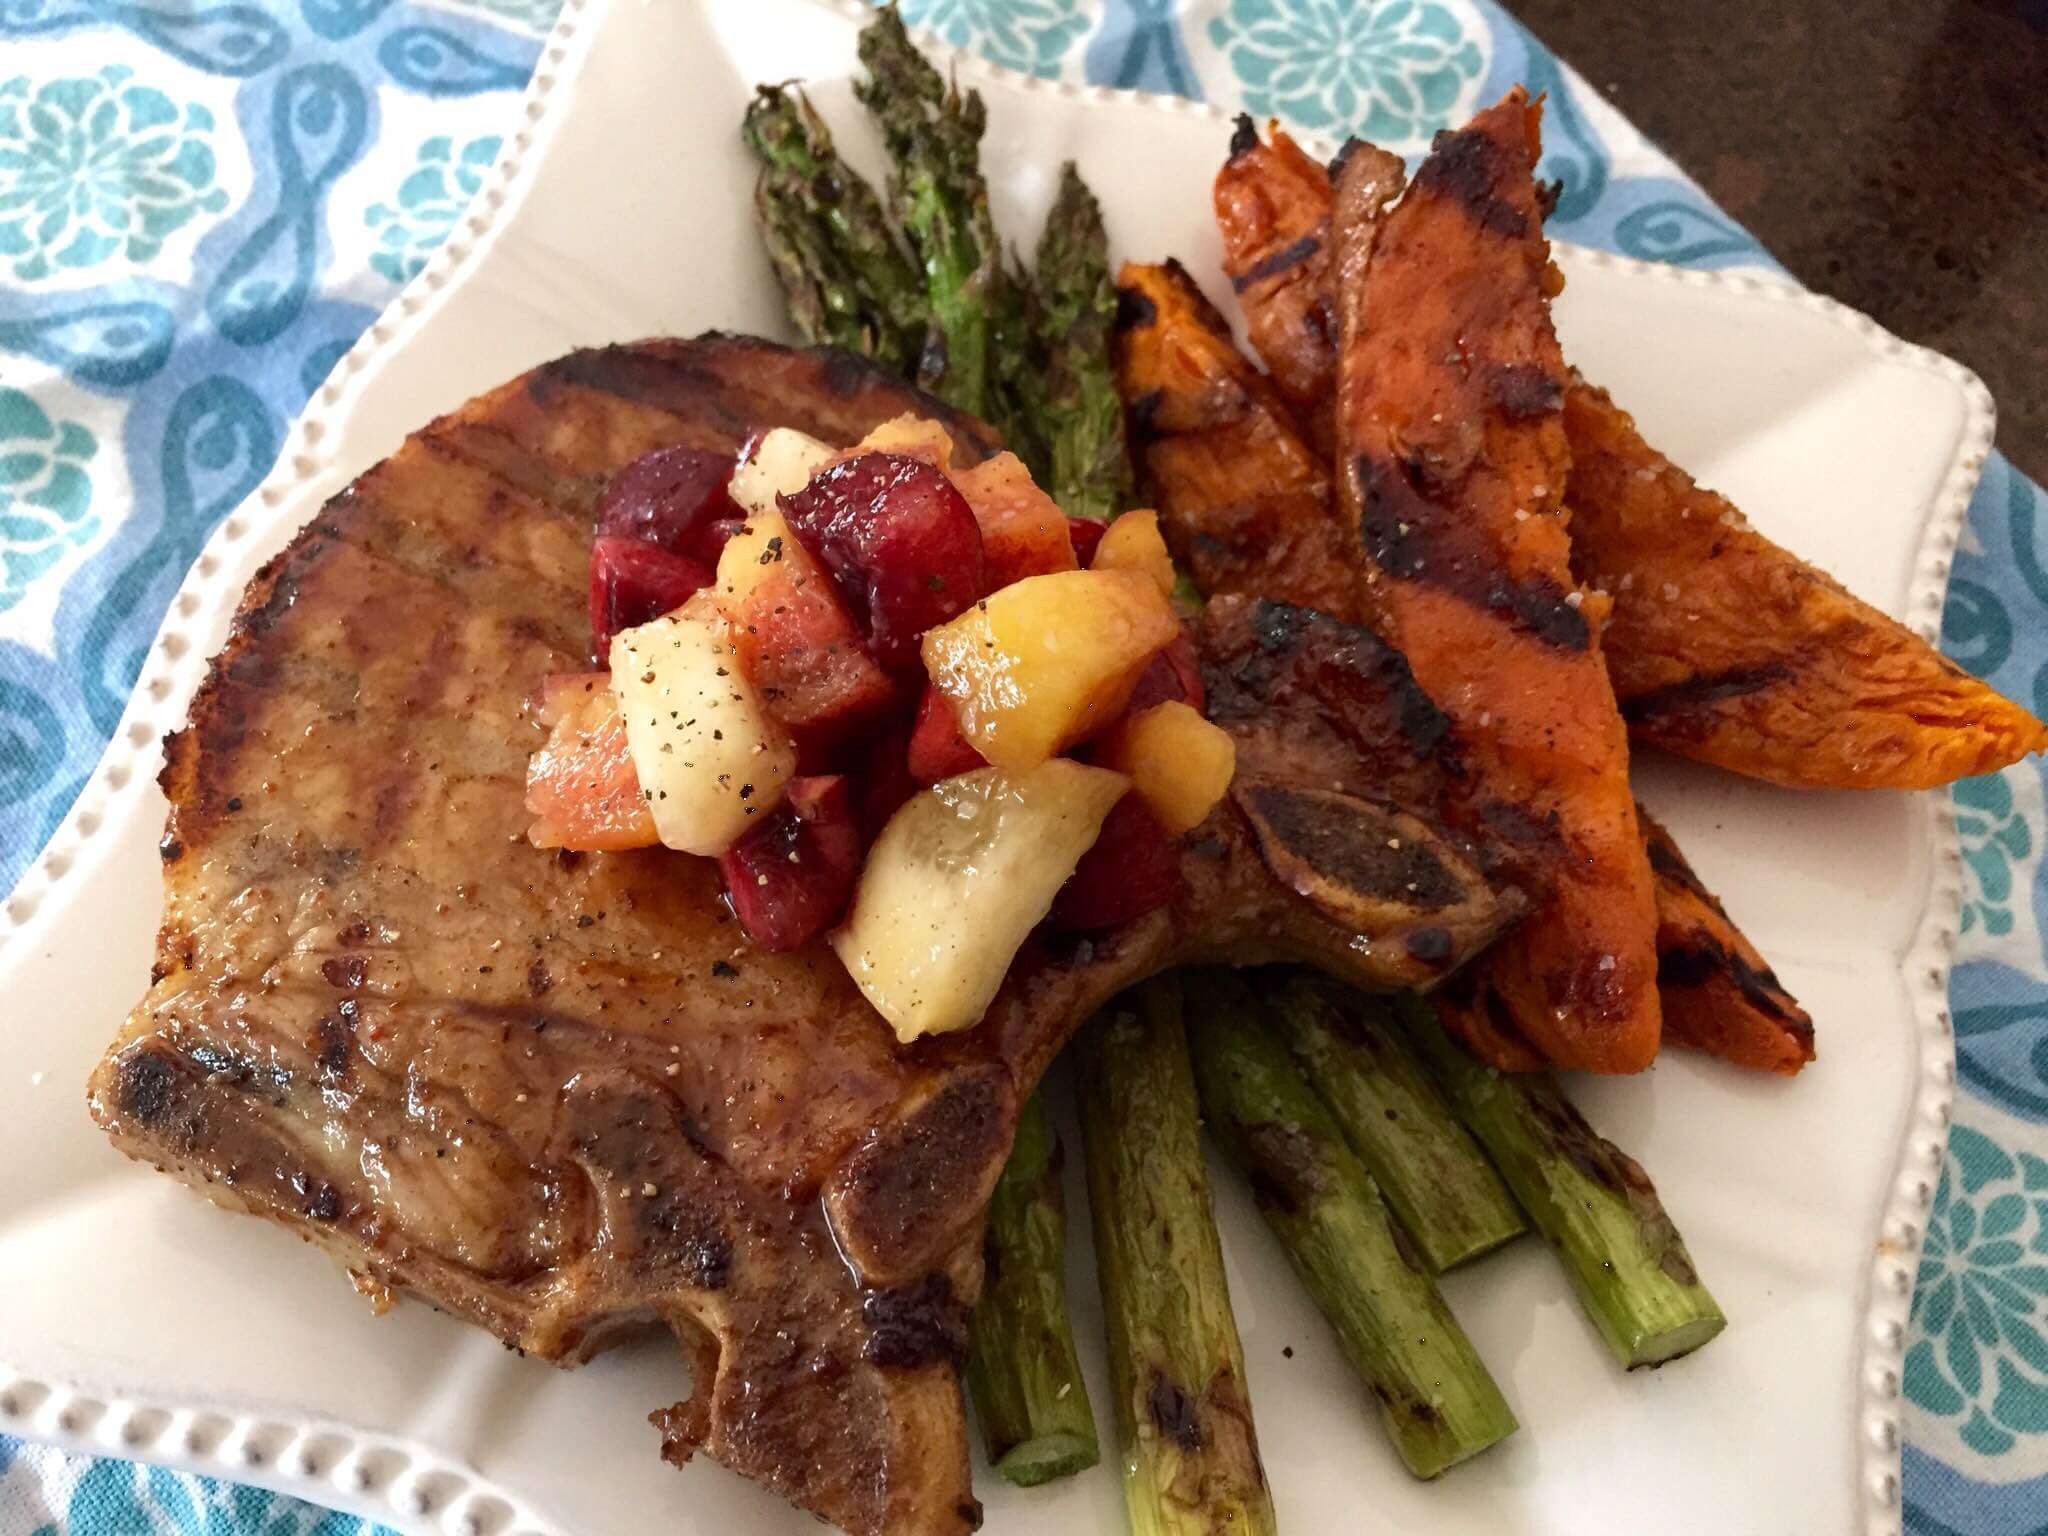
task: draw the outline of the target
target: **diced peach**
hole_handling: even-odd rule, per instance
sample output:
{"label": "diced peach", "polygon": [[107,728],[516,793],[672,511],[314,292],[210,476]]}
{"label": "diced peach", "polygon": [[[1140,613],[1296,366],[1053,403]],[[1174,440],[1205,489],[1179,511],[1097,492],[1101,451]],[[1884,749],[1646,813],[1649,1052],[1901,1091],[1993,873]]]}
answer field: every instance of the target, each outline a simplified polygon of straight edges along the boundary
{"label": "diced peach", "polygon": [[1095,760],[1127,775],[1159,823],[1171,835],[1178,836],[1200,824],[1226,792],[1235,769],[1234,739],[1187,704],[1169,700],[1119,722],[1096,746]]}
{"label": "diced peach", "polygon": [[1078,565],[1066,517],[1049,495],[1036,485],[1024,464],[1013,453],[1001,452],[968,469],[951,473],[952,482],[968,503],[981,530],[988,583],[991,590],[1029,576],[1072,570]]}
{"label": "diced peach", "polygon": [[903,1042],[971,1027],[982,1018],[1026,937],[1040,923],[1129,784],[1120,774],[1065,759],[1052,759],[1016,775],[991,767],[948,779],[916,794],[895,813],[868,853],[848,915],[830,941],[852,979]]}
{"label": "diced peach", "polygon": [[859,629],[840,601],[832,578],[792,533],[779,511],[754,515],[727,543],[720,559],[714,590],[719,608],[728,620],[740,668],[758,689],[766,709],[807,748],[842,740],[895,702],[896,688],[864,648]]}
{"label": "diced peach", "polygon": [[1149,511],[1128,511],[1111,522],[1099,541],[1090,564],[1092,570],[1129,570],[1145,575],[1158,585],[1163,596],[1171,597],[1176,583],[1176,576],[1170,555],[1159,531],[1157,513]]}
{"label": "diced peach", "polygon": [[910,413],[906,413],[875,426],[861,441],[836,456],[844,461],[871,452],[893,453],[920,459],[950,476],[954,446],[950,435],[938,422]]}
{"label": "diced peach", "polygon": [[1167,600],[1148,576],[1117,570],[1075,570],[1026,578],[996,591],[949,622],[925,633],[921,653],[933,685],[951,704],[964,739],[994,765],[1017,771],[1027,770],[1102,729],[1124,711],[1138,678],[1152,658],[1181,632]]}
{"label": "diced peach", "polygon": [[544,684],[543,717],[552,727],[548,741],[529,759],[525,805],[535,819],[527,835],[535,847],[586,850],[617,850],[655,845],[659,839],[636,774],[608,673],[551,676]]}

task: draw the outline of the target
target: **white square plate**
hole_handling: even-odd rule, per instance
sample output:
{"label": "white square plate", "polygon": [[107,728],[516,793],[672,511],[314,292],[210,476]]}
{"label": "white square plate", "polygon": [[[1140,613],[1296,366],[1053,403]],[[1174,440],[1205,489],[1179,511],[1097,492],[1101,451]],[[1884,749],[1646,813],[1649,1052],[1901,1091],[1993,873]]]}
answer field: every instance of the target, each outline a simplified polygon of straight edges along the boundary
{"label": "white square plate", "polygon": [[[645,1413],[684,1395],[672,1347],[632,1344],[575,1373],[554,1372],[417,1303],[375,1319],[327,1260],[117,1157],[88,1122],[81,1095],[86,1072],[144,986],[158,910],[158,737],[177,724],[249,576],[322,502],[433,414],[572,346],[715,327],[781,333],[783,315],[747,213],[752,170],[735,130],[752,81],[803,76],[869,169],[848,87],[857,9],[804,0],[568,0],[498,170],[452,239],[321,389],[269,482],[218,532],[187,579],[100,770],[0,921],[0,1165],[0,1429],[270,1484],[424,1533],[803,1532],[814,1524],[716,1466],[662,1467]],[[1652,761],[1643,789],[1817,1020],[1820,1060],[1795,1081],[1764,1080],[1679,1054],[1641,1078],[1576,1085],[1592,1120],[1650,1167],[1732,1324],[1707,1351],[1655,1374],[1616,1373],[1543,1246],[1530,1240],[1450,1280],[1446,1290],[1525,1425],[1512,1442],[1433,1486],[1406,1478],[1320,1324],[1228,1176],[1217,1183],[1262,1443],[1284,1526],[1293,1531],[1833,1533],[1896,1530],[1899,1341],[1953,1077],[1944,993],[1957,896],[1945,798],[1787,792]],[[1650,436],[1784,542],[1931,636],[1966,500],[1992,434],[1989,397],[1968,373],[1827,302],[1759,280],[1685,273],[1564,249],[1569,286],[1557,309],[1568,356],[1637,412]],[[1206,108],[1026,81],[963,60],[960,73],[989,97],[997,215],[1013,234],[1037,227],[1060,160],[1074,156],[1102,197],[1119,256],[1179,255],[1220,293],[1208,189],[1228,128]],[[991,1532],[1120,1532],[1123,1514],[1108,1466],[1036,1494],[980,1478]],[[1084,1342],[1099,1336],[1082,1221],[1073,1286]],[[1097,1407],[1108,1424],[1100,1361],[1090,1353]]]}

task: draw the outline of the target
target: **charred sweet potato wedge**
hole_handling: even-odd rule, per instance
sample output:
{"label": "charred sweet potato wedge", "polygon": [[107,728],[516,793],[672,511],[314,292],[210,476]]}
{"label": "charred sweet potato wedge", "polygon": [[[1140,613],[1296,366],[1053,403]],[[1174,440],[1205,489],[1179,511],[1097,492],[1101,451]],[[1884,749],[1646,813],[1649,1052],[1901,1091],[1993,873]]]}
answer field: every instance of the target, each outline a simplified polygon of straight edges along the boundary
{"label": "charred sweet potato wedge", "polygon": [[2001,769],[2048,745],[2048,729],[2033,715],[1939,654],[1930,644],[1752,528],[1728,500],[1698,485],[1644,440],[1630,417],[1601,390],[1575,378],[1564,407],[1573,453],[1573,564],[1581,579],[1613,598],[1605,646],[1614,687],[1635,739],[1755,778],[1802,787],[1914,789]]}
{"label": "charred sweet potato wedge", "polygon": [[1749,1068],[1791,1075],[1815,1058],[1812,1018],[1790,996],[1761,955],[1729,918],[1721,902],[1699,879],[1667,830],[1639,806],[1637,810],[1657,888],[1659,978],[1665,1040]]}
{"label": "charred sweet potato wedge", "polygon": [[1548,310],[1555,284],[1534,174],[1541,110],[1518,88],[1463,129],[1440,137],[1406,195],[1383,220],[1347,218],[1347,180],[1370,172],[1358,161],[1341,172],[1332,232],[1340,342],[1337,421],[1343,503],[1362,544],[1370,623],[1407,658],[1420,684],[1448,713],[1476,777],[1492,800],[1487,820],[1515,827],[1544,888],[1542,905],[1482,963],[1518,1032],[1555,1064],[1608,1073],[1641,1071],[1657,1054],[1660,1032],[1652,884],[1628,781],[1628,740],[1600,652],[1604,602],[1574,585],[1563,495],[1571,461],[1562,418],[1567,375]]}
{"label": "charred sweet potato wedge", "polygon": [[[1615,605],[1602,647],[1633,738],[1752,777],[1802,787],[1923,788],[1998,769],[2048,745],[2042,722],[1940,656],[1930,645],[1747,526],[1727,500],[1702,489],[1642,439],[1626,412],[1575,373],[1566,390],[1565,426],[1574,462],[1569,492],[1574,570],[1587,585],[1605,588]],[[1246,118],[1215,181],[1214,198],[1226,269],[1244,307],[1250,340],[1305,431],[1325,424],[1335,385],[1336,350],[1317,288],[1332,281],[1327,248],[1334,193],[1325,170],[1275,126],[1263,142]],[[1381,207],[1399,187],[1399,162],[1367,146],[1346,154],[1379,156],[1362,182],[1368,207]]]}
{"label": "charred sweet potato wedge", "polygon": [[1227,325],[1178,262],[1127,265],[1120,272],[1114,357],[1141,494],[1157,508],[1163,533],[1178,564],[1203,591],[1252,591],[1347,617],[1355,599],[1342,531],[1331,515],[1329,479],[1323,459],[1302,440],[1272,384],[1236,350]]}

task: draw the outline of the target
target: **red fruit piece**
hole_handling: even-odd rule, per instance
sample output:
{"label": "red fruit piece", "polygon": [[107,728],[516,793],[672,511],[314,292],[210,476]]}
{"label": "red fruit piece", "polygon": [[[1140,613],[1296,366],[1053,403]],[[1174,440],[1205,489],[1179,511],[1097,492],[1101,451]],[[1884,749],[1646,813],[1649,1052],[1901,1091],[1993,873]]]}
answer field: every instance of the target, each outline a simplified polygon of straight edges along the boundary
{"label": "red fruit piece", "polygon": [[954,617],[985,594],[985,566],[980,531],[968,504],[942,472],[920,460],[897,454],[867,453],[824,469],[802,491],[779,498],[781,509],[799,538],[830,569],[848,605],[863,626],[873,657],[892,672],[909,671],[919,667],[918,640],[925,630]]}
{"label": "red fruit piece", "polygon": [[1121,925],[1168,903],[1180,885],[1179,862],[1172,843],[1137,793],[1127,793],[1106,816],[1097,838],[1055,898],[1048,920],[1053,928],[1065,931],[1090,931]]}
{"label": "red fruit piece", "polygon": [[1105,521],[1083,518],[1067,517],[1067,529],[1079,567],[1086,568],[1091,564],[1095,552],[1108,526]]}
{"label": "red fruit piece", "polygon": [[1184,632],[1152,659],[1136,684],[1124,714],[1134,716],[1162,702],[1176,701],[1187,703],[1198,712],[1205,712],[1205,690],[1195,649]]}
{"label": "red fruit piece", "polygon": [[598,504],[596,535],[633,538],[700,563],[714,566],[725,538],[738,527],[743,514],[727,491],[737,460],[728,454],[679,447],[655,450],[631,462],[614,475]]}
{"label": "red fruit piece", "polygon": [[594,661],[607,665],[611,640],[616,631],[644,624],[682,605],[692,594],[712,581],[712,571],[693,560],[629,537],[605,536],[593,541],[589,572],[589,613]]}
{"label": "red fruit piece", "polygon": [[910,775],[920,784],[927,785],[986,766],[986,760],[962,737],[951,705],[936,689],[928,687],[921,702],[908,747],[907,762]]}
{"label": "red fruit piece", "polygon": [[863,847],[847,779],[833,775],[790,780],[785,803],[717,860],[728,898],[748,938],[767,951],[799,949],[830,927],[846,909],[859,871]]}
{"label": "red fruit piece", "polygon": [[910,726],[901,722],[890,729],[876,732],[868,742],[866,757],[858,769],[856,781],[859,786],[859,820],[865,841],[872,841],[898,809],[920,789],[907,766]]}
{"label": "red fruit piece", "polygon": [[867,724],[897,701],[899,690],[864,648],[860,632],[840,601],[833,581],[819,563],[794,540],[778,537],[757,557],[746,556],[753,542],[733,546],[745,570],[721,582],[720,602],[730,621],[734,646],[742,671],[760,692],[767,710],[813,755]]}

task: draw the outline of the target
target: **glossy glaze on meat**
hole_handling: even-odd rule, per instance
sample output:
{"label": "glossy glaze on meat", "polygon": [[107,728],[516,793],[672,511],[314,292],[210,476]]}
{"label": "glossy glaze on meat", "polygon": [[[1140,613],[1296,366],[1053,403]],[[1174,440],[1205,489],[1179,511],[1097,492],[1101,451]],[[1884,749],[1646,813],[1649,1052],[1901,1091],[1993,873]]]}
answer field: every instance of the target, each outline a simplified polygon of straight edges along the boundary
{"label": "glossy glaze on meat", "polygon": [[[164,918],[154,981],[91,1082],[92,1111],[122,1150],[325,1246],[368,1285],[415,1292],[543,1359],[571,1365],[649,1320],[671,1327],[694,1372],[690,1394],[654,1415],[671,1460],[705,1452],[853,1533],[952,1533],[977,1524],[957,1375],[965,1312],[978,1290],[981,1209],[1008,1149],[1017,1104],[1086,1013],[1130,981],[1177,960],[1311,960],[1372,986],[1428,984],[1473,954],[1521,909],[1479,878],[1484,852],[1434,833],[1426,769],[1389,778],[1359,756],[1366,741],[1427,757],[1400,689],[1358,692],[1356,669],[1322,669],[1349,693],[1314,765],[1291,759],[1271,734],[1316,703],[1294,691],[1315,648],[1365,642],[1310,633],[1280,610],[1212,614],[1207,676],[1250,767],[1235,797],[1184,842],[1182,898],[1119,932],[1029,944],[979,1028],[901,1049],[823,945],[776,956],[749,947],[719,899],[714,864],[654,850],[578,855],[531,847],[521,798],[540,679],[587,666],[584,579],[594,501],[610,473],[650,448],[680,443],[729,452],[773,424],[845,443],[906,409],[945,418],[967,460],[989,450],[987,431],[848,356],[716,336],[571,354],[434,421],[327,506],[257,578],[185,728],[167,742]],[[1281,630],[1291,670],[1270,665]]]}

